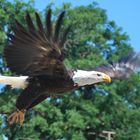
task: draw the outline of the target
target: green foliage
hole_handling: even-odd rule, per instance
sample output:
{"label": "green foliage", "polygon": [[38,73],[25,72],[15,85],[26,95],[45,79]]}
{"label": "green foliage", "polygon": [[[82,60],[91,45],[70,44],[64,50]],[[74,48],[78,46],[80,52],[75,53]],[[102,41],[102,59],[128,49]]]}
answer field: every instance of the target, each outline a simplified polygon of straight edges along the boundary
{"label": "green foliage", "polygon": [[[1,115],[0,120],[1,128],[0,127],[1,140],[3,134],[10,140],[24,140],[28,138],[36,140],[68,139],[73,140],[104,140],[99,136],[103,130],[107,130],[117,132],[113,139],[118,140],[136,140],[140,139],[140,114],[139,110],[140,104],[140,75],[135,73],[131,78],[124,81],[117,80],[108,85],[102,84],[95,87],[85,87],[64,95],[63,96],[53,97],[45,101],[34,108],[27,113],[25,122],[22,128],[16,125],[9,127],[7,123],[7,115],[14,107],[16,98],[20,90],[12,90],[8,87],[2,88],[0,96],[0,113]],[[54,18],[62,9],[66,9],[66,13],[63,29],[69,25],[73,25],[67,42],[65,47],[66,53],[66,58],[65,63],[68,67],[72,68],[91,69],[101,64],[107,63],[109,60],[116,61],[121,57],[129,53],[132,49],[129,43],[129,37],[121,28],[116,25],[114,21],[109,21],[106,14],[106,11],[102,9],[95,3],[88,6],[71,7],[71,4],[65,4],[61,7],[54,10]],[[6,45],[6,34],[10,32],[10,26],[14,24],[14,19],[17,19],[23,23],[24,23],[24,16],[27,10],[29,11],[34,19],[33,13],[35,10],[33,1],[25,2],[18,0],[16,0],[12,3],[7,0],[0,0],[0,54],[2,54],[4,46]],[[11,75],[11,74],[5,66],[4,61],[0,61],[0,69],[2,74]]]}

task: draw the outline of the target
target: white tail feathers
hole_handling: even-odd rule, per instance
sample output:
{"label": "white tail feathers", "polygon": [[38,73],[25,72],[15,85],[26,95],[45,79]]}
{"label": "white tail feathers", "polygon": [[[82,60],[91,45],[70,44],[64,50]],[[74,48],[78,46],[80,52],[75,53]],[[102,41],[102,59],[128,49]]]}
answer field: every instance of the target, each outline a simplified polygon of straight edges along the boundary
{"label": "white tail feathers", "polygon": [[27,76],[21,76],[17,77],[7,76],[0,76],[0,84],[11,85],[12,88],[22,88],[23,89],[27,87],[28,83],[27,78],[29,77]]}

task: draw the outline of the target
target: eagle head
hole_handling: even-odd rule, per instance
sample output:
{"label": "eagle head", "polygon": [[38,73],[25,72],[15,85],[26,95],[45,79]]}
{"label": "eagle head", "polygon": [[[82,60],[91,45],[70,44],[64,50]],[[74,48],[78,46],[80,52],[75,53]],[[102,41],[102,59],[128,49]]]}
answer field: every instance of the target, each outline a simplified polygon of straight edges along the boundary
{"label": "eagle head", "polygon": [[91,71],[77,70],[78,71],[74,71],[74,74],[72,78],[75,84],[78,84],[78,86],[92,85],[93,84],[101,82],[111,82],[111,80],[110,76],[109,76],[106,74],[101,72],[95,71]]}

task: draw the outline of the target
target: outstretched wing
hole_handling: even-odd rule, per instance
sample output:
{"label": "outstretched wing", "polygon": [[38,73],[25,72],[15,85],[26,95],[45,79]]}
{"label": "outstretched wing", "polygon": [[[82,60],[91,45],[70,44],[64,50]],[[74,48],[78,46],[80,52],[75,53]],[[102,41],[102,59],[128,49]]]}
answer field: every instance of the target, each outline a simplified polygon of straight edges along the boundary
{"label": "outstretched wing", "polygon": [[64,15],[65,11],[62,11],[59,16],[54,27],[55,28],[53,28],[51,20],[51,10],[49,9],[46,15],[46,24],[45,29],[38,14],[39,13],[35,13],[36,19],[36,26],[33,22],[29,14],[27,13],[26,17],[27,29],[20,23],[16,20],[16,26],[12,27],[13,33],[9,34],[9,42],[8,46],[4,49],[4,54],[7,64],[11,71],[17,73],[15,74],[29,75],[27,76],[41,75],[46,74],[44,75],[53,76],[64,76],[68,75],[65,67],[63,63],[63,53],[62,48],[66,40],[66,37],[68,33],[70,28],[69,27],[62,33],[64,34],[60,34],[60,29]]}
{"label": "outstretched wing", "polygon": [[102,65],[94,69],[94,70],[106,73],[107,74],[112,78],[119,79],[127,78],[131,76],[139,67],[140,69],[140,53],[137,53],[131,52],[129,55],[121,59],[119,59],[121,60],[115,63],[110,63],[106,65]]}

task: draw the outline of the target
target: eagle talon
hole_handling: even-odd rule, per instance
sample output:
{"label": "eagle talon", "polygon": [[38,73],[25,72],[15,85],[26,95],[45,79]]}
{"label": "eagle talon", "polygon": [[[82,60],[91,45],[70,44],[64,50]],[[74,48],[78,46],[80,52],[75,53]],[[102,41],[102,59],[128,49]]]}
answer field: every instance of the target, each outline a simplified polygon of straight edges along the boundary
{"label": "eagle talon", "polygon": [[8,118],[8,121],[11,126],[13,123],[19,123],[22,127],[24,120],[26,110],[25,109],[19,110],[18,109],[12,113]]}

